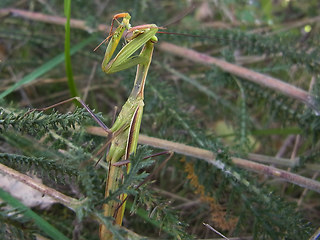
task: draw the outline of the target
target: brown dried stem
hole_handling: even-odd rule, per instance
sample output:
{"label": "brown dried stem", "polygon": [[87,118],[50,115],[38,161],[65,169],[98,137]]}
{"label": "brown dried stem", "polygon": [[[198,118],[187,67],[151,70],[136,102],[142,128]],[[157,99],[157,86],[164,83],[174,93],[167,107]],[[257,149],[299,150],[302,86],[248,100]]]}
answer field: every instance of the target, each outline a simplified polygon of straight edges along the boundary
{"label": "brown dried stem", "polygon": [[[0,17],[3,17],[11,14],[12,16],[25,18],[31,20],[42,22],[59,25],[65,25],[66,19],[65,17],[54,16],[45,14],[18,9],[12,8],[6,8],[4,9],[0,9]],[[71,19],[70,22],[70,27],[84,30],[88,32],[101,31],[105,31],[110,28],[109,27],[108,25],[102,24],[98,25],[97,29],[93,29],[87,26],[83,20]]]}
{"label": "brown dried stem", "polygon": [[75,211],[83,202],[63,194],[60,192],[41,183],[35,181],[35,180],[28,176],[19,172],[0,163],[0,172],[17,180],[18,181],[23,183],[40,192],[53,198],[58,202],[62,204],[72,210]]}
{"label": "brown dried stem", "polygon": [[[320,182],[311,179],[283,170],[273,167],[250,161],[242,158],[232,157],[233,163],[239,167],[252,171],[268,175],[269,176],[281,178],[283,180],[317,192],[320,193]],[[141,134],[140,133],[138,143],[148,145],[153,147],[175,152],[183,155],[192,157],[204,160],[209,163],[215,166],[219,164],[216,160],[216,155],[212,152],[207,150],[178,143],[148,136]],[[106,136],[106,132],[98,127],[88,127],[87,130],[89,133],[101,136]]]}
{"label": "brown dried stem", "polygon": [[158,46],[160,49],[167,52],[190,60],[199,63],[207,65],[213,65],[217,66],[223,70],[237,76],[269,88],[277,91],[289,97],[294,98],[302,102],[317,111],[318,111],[315,107],[313,101],[313,97],[306,91],[287,83],[273,77],[268,76],[231,63],[209,56],[187,48],[182,47],[166,42],[161,42]]}

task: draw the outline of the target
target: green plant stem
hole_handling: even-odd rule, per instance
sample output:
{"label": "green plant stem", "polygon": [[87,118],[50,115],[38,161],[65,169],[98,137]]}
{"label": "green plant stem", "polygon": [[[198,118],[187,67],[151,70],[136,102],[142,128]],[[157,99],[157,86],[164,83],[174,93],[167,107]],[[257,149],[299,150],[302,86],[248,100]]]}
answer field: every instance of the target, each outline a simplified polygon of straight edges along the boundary
{"label": "green plant stem", "polygon": [[[66,18],[65,29],[65,47],[64,51],[65,55],[65,66],[68,82],[69,89],[71,97],[74,97],[79,96],[73,76],[71,61],[70,48],[70,28],[71,8],[71,0],[65,0],[64,3],[64,12],[67,19]],[[76,104],[79,106],[79,103]]]}

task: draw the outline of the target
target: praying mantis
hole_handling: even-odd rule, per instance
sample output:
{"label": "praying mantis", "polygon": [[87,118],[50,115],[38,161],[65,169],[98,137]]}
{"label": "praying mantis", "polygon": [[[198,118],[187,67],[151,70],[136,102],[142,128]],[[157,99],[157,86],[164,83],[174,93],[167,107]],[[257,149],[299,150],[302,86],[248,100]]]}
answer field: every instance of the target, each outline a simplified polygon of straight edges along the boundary
{"label": "praying mantis", "polygon": [[[154,45],[158,40],[155,35],[159,28],[154,24],[150,24],[131,27],[130,22],[131,16],[127,13],[119,13],[114,16],[112,22],[109,36],[110,40],[105,53],[104,59],[102,63],[102,70],[108,74],[120,71],[137,65],[137,70],[133,88],[129,97],[124,105],[111,129],[109,130],[112,134],[117,133],[112,139],[110,149],[106,159],[109,164],[105,193],[105,197],[108,197],[110,192],[117,189],[123,178],[123,173],[118,165],[126,164],[128,172],[130,169],[129,156],[136,151],[144,104],[144,87],[148,71],[152,58]],[[119,197],[119,202],[113,201],[109,202],[103,206],[104,215],[114,217],[116,224],[121,225],[124,214],[126,195],[124,194]],[[118,44],[125,30],[129,33],[133,33],[131,37],[126,39],[128,42],[111,61],[111,59]],[[111,239],[112,235],[104,225],[100,225],[100,240]],[[112,34],[113,23],[118,19],[122,17],[122,21]],[[142,47],[140,54],[136,56],[132,55]]]}
{"label": "praying mantis", "polygon": [[[109,165],[105,190],[105,199],[109,196],[111,192],[116,191],[119,187],[123,180],[123,172],[120,166],[126,165],[129,173],[130,167],[129,156],[136,152],[144,104],[144,86],[151,61],[154,48],[154,45],[158,40],[155,35],[160,27],[154,24],[149,24],[131,27],[130,22],[131,17],[129,13],[120,13],[113,16],[109,36],[105,39],[109,41],[102,64],[102,70],[107,74],[118,72],[137,65],[137,70],[133,88],[127,100],[123,106],[116,120],[111,128],[108,128],[79,97],[74,97],[50,106],[46,108],[34,109],[31,111],[37,110],[44,111],[64,103],[76,100],[87,110],[92,117],[108,134],[108,139],[107,143],[111,142],[106,160]],[[127,195],[122,194],[117,201],[111,201],[103,205],[103,210],[104,216],[109,216],[114,218],[114,223],[119,225],[123,224],[122,223]],[[132,35],[124,40],[128,41],[123,48],[119,51],[115,57],[111,59],[125,31],[126,29],[128,34]],[[100,240],[113,239],[112,234],[104,225],[100,225]],[[116,20],[119,25],[113,32],[113,25]],[[142,49],[139,55],[132,55],[141,48]],[[122,22],[117,21],[122,17]]]}

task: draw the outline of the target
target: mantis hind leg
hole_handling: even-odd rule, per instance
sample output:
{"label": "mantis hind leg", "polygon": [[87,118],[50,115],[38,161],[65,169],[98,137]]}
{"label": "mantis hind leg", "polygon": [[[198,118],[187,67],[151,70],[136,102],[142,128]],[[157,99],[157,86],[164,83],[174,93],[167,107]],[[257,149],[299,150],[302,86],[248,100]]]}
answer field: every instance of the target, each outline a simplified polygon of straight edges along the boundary
{"label": "mantis hind leg", "polygon": [[29,110],[25,115],[35,111],[46,111],[57,106],[70,102],[75,100],[79,102],[86,110],[97,123],[102,128],[109,134],[113,133],[112,132],[102,121],[95,113],[88,107],[80,97],[75,97],[68,99],[52,105],[47,107],[41,108],[37,108]]}

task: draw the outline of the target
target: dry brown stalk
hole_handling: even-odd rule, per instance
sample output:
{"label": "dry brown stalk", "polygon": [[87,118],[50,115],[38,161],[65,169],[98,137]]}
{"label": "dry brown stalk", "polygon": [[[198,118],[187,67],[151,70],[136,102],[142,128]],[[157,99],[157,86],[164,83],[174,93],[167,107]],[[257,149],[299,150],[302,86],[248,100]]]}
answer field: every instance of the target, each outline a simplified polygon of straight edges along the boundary
{"label": "dry brown stalk", "polygon": [[36,181],[30,177],[15,170],[4,165],[0,163],[0,172],[15,179],[16,180],[23,183],[40,192],[53,198],[58,202],[74,211],[76,210],[76,208],[80,206],[82,202],[78,200],[68,196],[56,190]]}
{"label": "dry brown stalk", "polygon": [[158,48],[164,51],[190,60],[199,63],[207,65],[213,65],[217,66],[223,70],[230,73],[242,78],[277,91],[289,97],[294,98],[302,102],[317,111],[318,111],[315,107],[313,101],[313,97],[306,91],[302,89],[296,87],[283,81],[251,70],[237,65],[233,64],[227,62],[190,49],[182,47],[166,42],[159,42]]}
{"label": "dry brown stalk", "polygon": [[[239,167],[252,171],[264,174],[270,176],[279,178],[283,180],[294,184],[320,193],[320,182],[311,179],[280,169],[273,167],[250,161],[242,158],[232,157],[233,163]],[[200,148],[194,147],[179,143],[161,139],[147,136],[140,133],[138,143],[148,145],[153,147],[175,152],[176,153],[195,158],[203,160],[215,166],[216,166],[220,163],[216,160],[216,156],[213,152]],[[101,136],[107,136],[105,131],[99,127],[88,127],[87,130],[89,133]]]}

